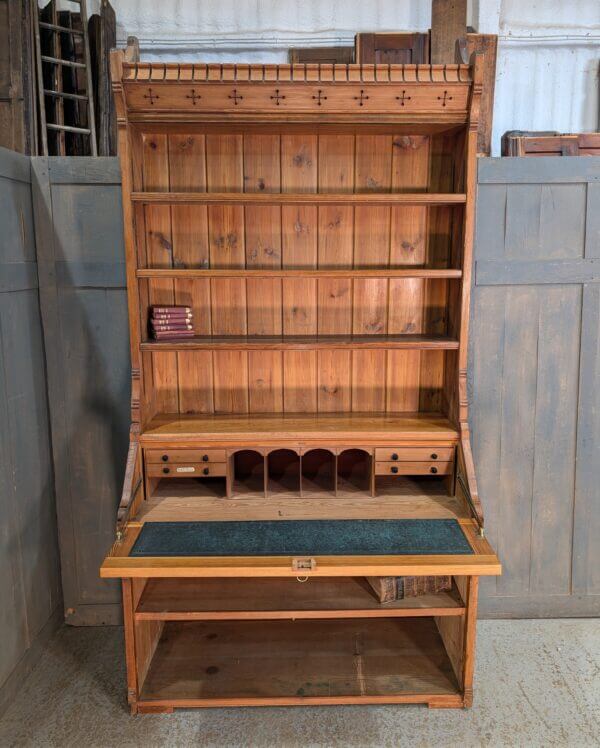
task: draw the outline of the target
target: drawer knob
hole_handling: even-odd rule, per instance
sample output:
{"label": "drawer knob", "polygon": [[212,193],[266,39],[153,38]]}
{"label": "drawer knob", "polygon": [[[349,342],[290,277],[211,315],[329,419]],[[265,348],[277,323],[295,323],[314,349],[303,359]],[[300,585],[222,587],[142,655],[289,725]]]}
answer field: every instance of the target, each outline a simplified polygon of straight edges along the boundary
{"label": "drawer knob", "polygon": [[167,462],[169,458],[167,454],[163,454],[161,458],[163,462]]}
{"label": "drawer knob", "polygon": [[438,470],[436,467],[431,467],[430,470],[431,473],[436,474],[437,474]]}
{"label": "drawer knob", "polygon": [[165,474],[169,474],[170,472],[170,468],[166,467],[164,467],[162,472]]}
{"label": "drawer knob", "polygon": [[209,460],[209,456],[206,454],[202,456],[202,461],[207,462]]}
{"label": "drawer knob", "polygon": [[391,459],[395,461],[399,459],[399,457],[397,453],[393,453],[391,456]]}
{"label": "drawer knob", "polygon": [[431,453],[431,459],[436,460],[438,457],[437,453],[433,453],[432,455]]}
{"label": "drawer knob", "polygon": [[202,471],[204,475],[208,475],[209,473],[209,468],[204,468],[203,471]]}
{"label": "drawer knob", "polygon": [[391,467],[391,472],[395,474],[399,473],[398,472],[398,467],[394,466]]}

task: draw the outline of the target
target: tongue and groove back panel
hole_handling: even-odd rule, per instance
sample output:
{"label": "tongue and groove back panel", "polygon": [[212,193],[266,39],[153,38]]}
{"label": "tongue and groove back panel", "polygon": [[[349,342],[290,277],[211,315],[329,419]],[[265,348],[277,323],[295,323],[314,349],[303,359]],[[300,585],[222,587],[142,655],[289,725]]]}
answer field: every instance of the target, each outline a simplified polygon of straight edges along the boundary
{"label": "tongue and groove back panel", "polygon": [[[134,171],[134,190],[157,192],[268,193],[447,193],[463,191],[464,131],[414,135],[393,127],[341,129],[325,125],[193,125],[169,132],[166,127],[131,129],[140,161]],[[429,269],[459,268],[464,205],[317,204],[317,200],[303,204],[134,204],[138,268],[146,269],[349,270],[419,266]],[[454,395],[456,354],[442,338],[433,349],[359,349],[341,344],[327,349],[247,350],[144,350],[145,385],[153,387],[153,412],[207,413],[443,411]],[[459,281],[445,278],[300,277],[141,278],[140,282],[142,340],[147,339],[144,316],[149,304],[185,304],[193,308],[196,333],[208,336],[366,336],[419,334],[457,339]]]}

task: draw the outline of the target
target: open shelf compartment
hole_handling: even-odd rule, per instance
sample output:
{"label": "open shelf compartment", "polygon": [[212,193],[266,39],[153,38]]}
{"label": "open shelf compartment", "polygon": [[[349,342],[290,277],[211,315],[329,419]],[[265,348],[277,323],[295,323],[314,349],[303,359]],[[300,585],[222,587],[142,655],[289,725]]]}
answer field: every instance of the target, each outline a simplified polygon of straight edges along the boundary
{"label": "open shelf compartment", "polygon": [[338,578],[317,578],[302,582],[292,579],[149,579],[134,614],[137,620],[251,620],[347,618],[351,617],[458,616],[465,612],[464,603],[455,584],[450,590],[413,597],[382,604],[375,597],[369,585],[363,577],[342,577]]}
{"label": "open shelf compartment", "polygon": [[467,519],[470,515],[468,508],[458,496],[449,496],[443,478],[415,478],[408,476],[393,479],[385,477],[377,479],[377,497],[371,497],[368,492],[344,492],[342,486],[335,497],[331,491],[320,490],[318,495],[309,489],[301,496],[292,493],[266,496],[256,480],[246,473],[244,482],[234,482],[232,496],[226,499],[221,489],[217,494],[215,483],[192,479],[172,479],[159,481],[150,498],[142,502],[131,524],[155,521],[199,521],[257,519],[319,519],[370,518],[385,519],[423,517],[444,519],[448,518]]}
{"label": "open shelf compartment", "polygon": [[251,705],[314,703],[379,702],[435,703],[445,698],[460,700],[460,686],[434,617],[420,618],[355,619],[347,620],[165,622],[140,693],[140,704],[167,705],[171,707],[227,705],[231,703]]}

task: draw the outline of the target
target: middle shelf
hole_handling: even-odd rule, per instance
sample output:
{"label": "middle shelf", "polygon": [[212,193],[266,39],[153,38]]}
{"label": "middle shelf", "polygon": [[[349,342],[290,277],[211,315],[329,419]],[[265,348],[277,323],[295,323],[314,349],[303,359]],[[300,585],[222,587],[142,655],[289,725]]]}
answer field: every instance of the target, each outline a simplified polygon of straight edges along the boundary
{"label": "middle shelf", "polygon": [[178,339],[141,342],[140,349],[147,351],[198,350],[303,350],[326,349],[375,349],[454,350],[459,348],[459,340],[441,335],[398,334],[396,335],[315,335],[263,336],[256,335],[240,336],[198,336]]}
{"label": "middle shelf", "polygon": [[348,269],[334,268],[277,268],[249,269],[237,267],[227,268],[173,268],[169,267],[155,268],[141,268],[136,271],[137,278],[171,278],[175,279],[224,278],[271,278],[324,279],[329,278],[370,279],[400,278],[411,279],[416,278],[437,280],[442,279],[462,279],[462,270],[451,268],[426,268],[416,267],[391,268],[387,267],[377,268]]}

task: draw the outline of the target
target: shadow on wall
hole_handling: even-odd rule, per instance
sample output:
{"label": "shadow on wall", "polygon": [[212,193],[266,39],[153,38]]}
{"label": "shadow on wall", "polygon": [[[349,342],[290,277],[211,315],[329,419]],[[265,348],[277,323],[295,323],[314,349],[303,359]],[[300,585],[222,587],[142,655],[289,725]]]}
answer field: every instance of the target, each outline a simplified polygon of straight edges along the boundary
{"label": "shadow on wall", "polygon": [[0,570],[0,714],[35,661],[35,645],[45,638],[40,634],[52,631],[56,621],[56,612],[61,610],[60,571],[43,347],[40,320],[29,158],[0,148],[0,313]]}

